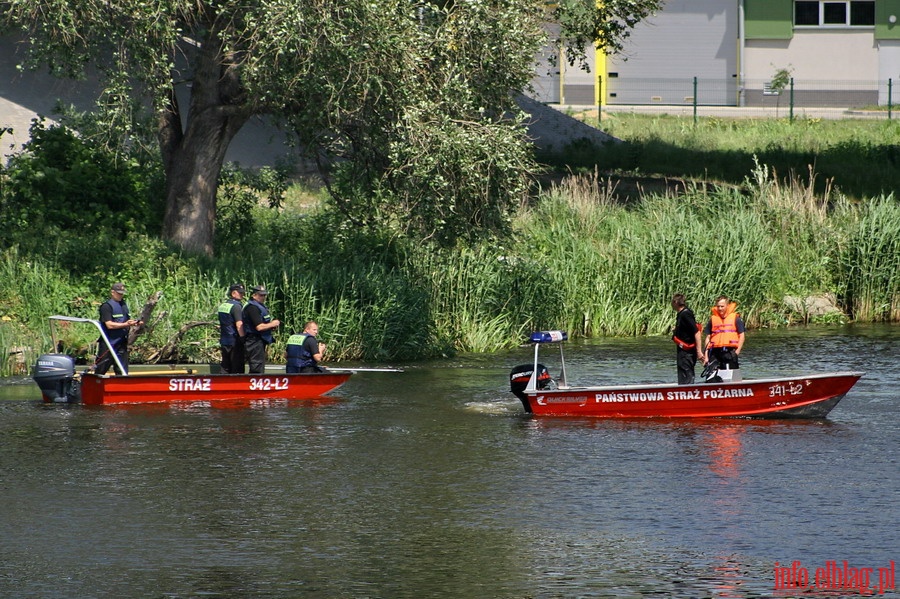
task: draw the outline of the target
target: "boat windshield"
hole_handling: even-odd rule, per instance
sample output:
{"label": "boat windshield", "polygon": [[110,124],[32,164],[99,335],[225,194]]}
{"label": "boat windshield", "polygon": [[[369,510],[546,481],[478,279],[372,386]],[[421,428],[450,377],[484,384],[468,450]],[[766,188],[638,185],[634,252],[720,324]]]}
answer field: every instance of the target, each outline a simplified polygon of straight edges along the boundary
{"label": "boat windshield", "polygon": [[532,375],[526,387],[526,391],[537,391],[538,362],[539,349],[542,343],[558,343],[560,351],[561,371],[561,375],[557,383],[558,388],[563,389],[569,389],[566,372],[563,348],[562,342],[567,340],[569,335],[564,331],[552,330],[550,331],[540,331],[534,332],[529,336],[529,341],[534,344],[534,362],[532,371]]}

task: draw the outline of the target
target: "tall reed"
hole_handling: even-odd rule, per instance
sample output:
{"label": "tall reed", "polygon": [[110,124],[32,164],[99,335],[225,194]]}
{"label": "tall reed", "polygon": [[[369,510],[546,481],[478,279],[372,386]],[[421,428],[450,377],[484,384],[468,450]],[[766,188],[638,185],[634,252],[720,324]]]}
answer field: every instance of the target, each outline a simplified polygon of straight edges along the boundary
{"label": "tall reed", "polygon": [[848,239],[840,254],[840,274],[838,279],[844,286],[844,292],[849,311],[854,318],[863,321],[900,321],[900,205],[894,195],[881,197],[868,203],[854,215],[848,226]]}
{"label": "tall reed", "polygon": [[[866,243],[851,239],[857,218],[869,224],[854,234],[880,238],[880,261],[870,266],[866,280],[882,292],[882,305],[896,294],[895,279],[887,278],[890,269],[883,266],[899,259],[890,228],[900,222],[889,201],[852,205],[826,185],[824,192],[815,192],[813,175],[808,182],[796,178],[780,181],[773,169],[758,162],[742,187],[693,186],[681,195],[649,195],[630,205],[610,201],[609,185],[604,186],[596,173],[567,182],[550,192],[539,206],[520,219],[519,254],[541,263],[564,291],[558,319],[559,325],[581,334],[659,334],[672,324],[667,302],[674,292],[684,292],[695,305],[710,306],[717,295],[726,294],[740,302],[742,313],[751,325],[776,325],[806,318],[785,300],[787,295],[806,296],[830,293],[849,300],[872,304],[857,287],[842,283],[841,248],[851,247],[872,254]],[[844,263],[870,264],[853,257],[843,256]],[[883,274],[872,277],[873,269]],[[855,308],[855,313],[871,316]]]}
{"label": "tall reed", "polygon": [[726,190],[711,198],[705,190],[695,188],[685,197],[651,196],[632,207],[615,204],[601,197],[591,212],[589,198],[571,199],[571,188],[550,195],[522,226],[528,242],[521,244],[521,251],[544,263],[547,270],[556,274],[557,282],[566,290],[559,316],[561,324],[580,334],[632,335],[663,332],[671,323],[668,302],[674,292],[684,292],[694,301],[710,302],[721,292],[757,297],[776,260],[757,213],[740,209],[743,198]]}
{"label": "tall reed", "polygon": [[428,309],[435,327],[436,339],[448,347],[463,351],[492,351],[509,346],[511,340],[521,338],[527,325],[541,318],[539,301],[533,294],[540,290],[539,281],[544,279],[539,267],[499,250],[485,246],[453,252],[417,252],[412,254],[409,265],[410,275],[422,283],[427,292]]}
{"label": "tall reed", "polygon": [[11,364],[7,359],[12,348],[22,348],[27,365],[31,365],[36,357],[51,345],[46,316],[50,314],[69,313],[87,303],[85,297],[89,295],[83,286],[69,277],[67,273],[40,259],[35,259],[22,255],[16,246],[0,252],[0,278],[7,282],[0,294],[0,348],[3,361],[0,365],[0,374],[12,374]]}

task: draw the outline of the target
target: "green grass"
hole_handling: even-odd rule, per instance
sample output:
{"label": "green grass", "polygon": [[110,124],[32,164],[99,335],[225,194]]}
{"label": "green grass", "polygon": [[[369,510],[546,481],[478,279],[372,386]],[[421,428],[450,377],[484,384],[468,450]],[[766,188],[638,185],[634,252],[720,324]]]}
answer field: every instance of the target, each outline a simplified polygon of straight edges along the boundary
{"label": "green grass", "polygon": [[[598,126],[608,133],[627,142],[625,147],[610,146],[597,148],[575,145],[556,157],[543,157],[552,164],[565,163],[592,169],[597,166],[606,172],[657,175],[740,184],[753,168],[755,160],[767,165],[785,179],[794,176],[808,184],[811,170],[816,174],[816,190],[820,192],[829,184],[850,198],[862,199],[891,193],[900,187],[900,124],[897,120],[887,121],[809,119],[770,119],[701,117],[696,124],[689,118],[665,115],[606,113]],[[598,125],[595,112],[580,115],[588,124]]]}

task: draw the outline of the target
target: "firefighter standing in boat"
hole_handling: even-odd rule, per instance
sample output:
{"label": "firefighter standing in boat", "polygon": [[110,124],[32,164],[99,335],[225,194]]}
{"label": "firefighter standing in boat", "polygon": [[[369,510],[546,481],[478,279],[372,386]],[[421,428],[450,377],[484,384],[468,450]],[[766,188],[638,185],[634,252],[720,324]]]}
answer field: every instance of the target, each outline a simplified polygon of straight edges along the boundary
{"label": "firefighter standing in boat", "polygon": [[244,296],[245,289],[242,284],[237,283],[230,286],[228,298],[218,306],[217,311],[220,327],[221,372],[228,374],[244,374],[244,342],[245,332],[242,313],[243,309],[242,300]]}
{"label": "firefighter standing in boat", "polygon": [[745,326],[740,316],[736,311],[737,303],[729,301],[727,296],[723,295],[716,299],[716,304],[711,311],[711,317],[705,328],[704,332],[707,336],[706,343],[707,356],[709,360],[717,360],[720,368],[727,368],[733,370],[739,369],[739,357],[745,340]]}
{"label": "firefighter standing in boat", "polygon": [[701,336],[701,327],[697,324],[693,312],[687,307],[684,294],[676,293],[672,299],[672,306],[676,313],[676,321],[672,338],[676,345],[676,362],[679,384],[694,384],[695,372],[695,366],[698,359],[705,363],[706,359],[702,349]]}
{"label": "firefighter standing in boat", "polygon": [[117,365],[115,365],[110,349],[102,339],[99,340],[99,349],[94,368],[96,374],[105,374],[111,365],[114,365],[115,372],[120,375],[127,374],[129,364],[127,343],[130,326],[138,325],[139,321],[131,318],[124,296],[126,292],[125,284],[118,282],[112,285],[110,291],[110,298],[99,307],[99,319],[103,331],[124,370],[122,373]]}
{"label": "firefighter standing in boat", "polygon": [[246,334],[245,339],[245,355],[249,368],[249,374],[261,374],[265,372],[266,354],[267,346],[274,342],[273,330],[278,328],[281,324],[279,320],[273,319],[265,304],[268,293],[264,286],[256,286],[251,291],[251,300],[243,309],[243,323]]}

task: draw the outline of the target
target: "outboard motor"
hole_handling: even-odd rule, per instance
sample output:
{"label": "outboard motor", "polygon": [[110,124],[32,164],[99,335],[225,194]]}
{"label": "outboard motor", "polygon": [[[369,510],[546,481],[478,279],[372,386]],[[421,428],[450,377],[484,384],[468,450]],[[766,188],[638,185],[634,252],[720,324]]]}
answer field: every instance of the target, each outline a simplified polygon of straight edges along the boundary
{"label": "outboard motor", "polygon": [[39,387],[42,393],[44,401],[50,403],[72,403],[80,400],[80,387],[79,382],[75,380],[75,364],[72,357],[62,354],[45,354],[38,357],[32,377]]}
{"label": "outboard motor", "polygon": [[[522,364],[513,368],[510,374],[510,384],[511,392],[517,396],[522,402],[526,412],[532,412],[524,392],[532,375],[534,368],[534,364]],[[548,369],[542,364],[538,364],[537,389],[545,389],[552,380]]]}

